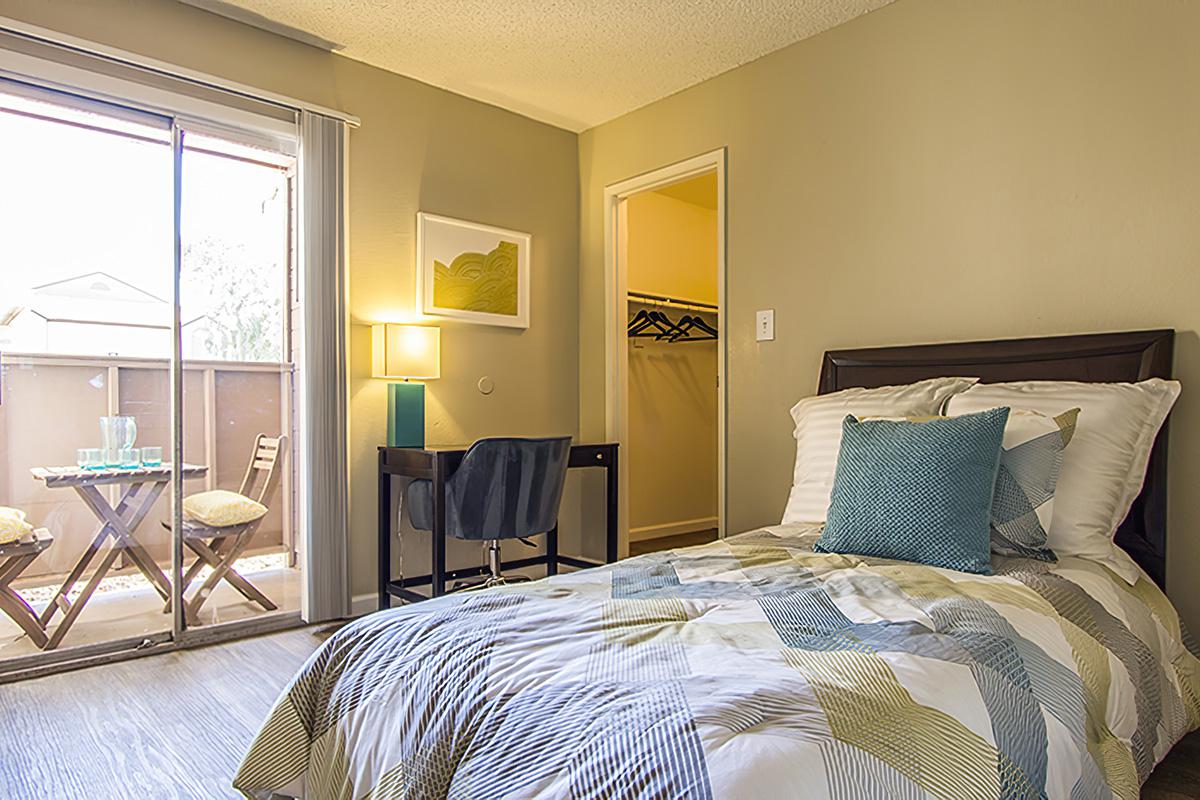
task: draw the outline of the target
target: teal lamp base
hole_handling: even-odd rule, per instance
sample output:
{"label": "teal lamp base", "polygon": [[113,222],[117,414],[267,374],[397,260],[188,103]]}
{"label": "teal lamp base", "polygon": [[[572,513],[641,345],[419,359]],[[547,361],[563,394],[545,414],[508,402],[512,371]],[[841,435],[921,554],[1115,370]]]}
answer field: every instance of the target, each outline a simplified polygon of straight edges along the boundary
{"label": "teal lamp base", "polygon": [[404,382],[388,384],[388,439],[387,443],[389,447],[406,447],[423,448],[425,444],[425,412],[424,384]]}

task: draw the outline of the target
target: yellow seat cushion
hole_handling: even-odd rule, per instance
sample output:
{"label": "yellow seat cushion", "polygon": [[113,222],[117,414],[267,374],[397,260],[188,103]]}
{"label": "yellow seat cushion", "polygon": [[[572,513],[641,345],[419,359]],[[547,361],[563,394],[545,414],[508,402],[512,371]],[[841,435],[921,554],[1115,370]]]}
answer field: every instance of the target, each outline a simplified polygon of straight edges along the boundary
{"label": "yellow seat cushion", "polygon": [[247,524],[264,516],[268,510],[264,505],[238,493],[226,490],[212,490],[191,495],[183,500],[183,508],[186,517],[212,527],[224,527]]}
{"label": "yellow seat cushion", "polygon": [[12,543],[22,538],[33,531],[33,526],[26,522],[26,512],[13,508],[0,506],[0,544]]}

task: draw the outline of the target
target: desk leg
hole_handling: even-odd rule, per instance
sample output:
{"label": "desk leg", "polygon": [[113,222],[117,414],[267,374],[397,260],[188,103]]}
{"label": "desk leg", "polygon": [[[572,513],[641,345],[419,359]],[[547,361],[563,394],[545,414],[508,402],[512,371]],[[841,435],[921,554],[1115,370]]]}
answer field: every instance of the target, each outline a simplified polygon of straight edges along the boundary
{"label": "desk leg", "polygon": [[378,518],[377,522],[378,550],[378,609],[383,610],[391,607],[390,595],[388,591],[388,584],[391,578],[391,541],[392,537],[391,522],[391,476],[384,471],[385,454],[380,450],[378,457]]}
{"label": "desk leg", "polygon": [[618,512],[619,508],[618,497],[619,476],[618,461],[618,454],[614,447],[610,459],[606,466],[606,563],[615,563],[618,559]]}
{"label": "desk leg", "polygon": [[432,509],[433,515],[431,537],[431,571],[432,575],[431,596],[438,597],[445,593],[446,574],[445,557],[446,533],[445,526],[446,520],[445,497],[446,462],[441,453],[434,453],[432,489]]}
{"label": "desk leg", "polygon": [[558,574],[558,524],[547,533],[546,540],[546,570],[547,576]]}

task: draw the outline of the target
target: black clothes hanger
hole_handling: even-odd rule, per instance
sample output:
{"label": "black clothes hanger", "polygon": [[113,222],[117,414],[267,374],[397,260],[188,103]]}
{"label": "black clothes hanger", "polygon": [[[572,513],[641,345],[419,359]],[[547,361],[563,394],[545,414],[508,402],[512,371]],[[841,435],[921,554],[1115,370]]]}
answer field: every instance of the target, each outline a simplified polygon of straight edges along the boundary
{"label": "black clothes hanger", "polygon": [[680,320],[675,330],[669,338],[669,342],[675,342],[687,337],[689,331],[695,326],[696,318],[686,313]]}
{"label": "black clothes hanger", "polygon": [[[680,321],[676,331],[668,341],[674,342],[685,341],[710,341],[718,338],[718,331],[708,324],[701,316],[685,315]],[[694,330],[699,330],[701,335],[694,335]]]}
{"label": "black clothes hanger", "polygon": [[716,338],[719,334],[718,330],[709,325],[706,321],[699,317],[692,317],[696,327],[698,327],[710,336],[706,338]]}
{"label": "black clothes hanger", "polygon": [[650,313],[653,314],[664,330],[656,338],[660,339],[667,338],[669,341],[678,329],[678,325],[668,317],[662,311],[655,311]]}
{"label": "black clothes hanger", "polygon": [[645,309],[641,309],[630,320],[627,326],[627,333],[632,335],[639,332],[650,324],[649,315]]}
{"label": "black clothes hanger", "polygon": [[658,340],[669,337],[676,330],[676,325],[664,314],[656,309],[645,313],[645,319],[635,327],[631,326],[627,330],[627,335],[631,338],[654,338]]}
{"label": "black clothes hanger", "polygon": [[[627,328],[627,334],[635,337],[642,336],[647,337],[651,336],[661,337],[671,330],[673,324],[656,310],[640,310],[630,322]],[[642,333],[649,328],[654,328],[653,333]]]}
{"label": "black clothes hanger", "polygon": [[[718,338],[718,331],[698,315],[684,314],[676,323],[659,306],[651,309],[640,309],[630,319],[627,325],[627,337],[632,338],[653,338],[657,341],[664,340],[670,343],[685,341],[710,341]],[[643,300],[639,297],[635,302],[646,302],[650,305],[658,306],[658,298]],[[684,304],[683,308],[692,308]]]}

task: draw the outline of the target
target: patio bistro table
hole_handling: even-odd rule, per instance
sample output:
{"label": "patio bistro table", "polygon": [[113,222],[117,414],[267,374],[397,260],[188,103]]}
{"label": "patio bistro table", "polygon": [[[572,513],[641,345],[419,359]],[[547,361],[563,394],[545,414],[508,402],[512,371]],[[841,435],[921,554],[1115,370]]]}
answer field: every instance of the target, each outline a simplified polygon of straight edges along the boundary
{"label": "patio bistro table", "polygon": [[[165,601],[170,599],[170,582],[146,549],[134,536],[134,532],[152,508],[171,478],[171,464],[124,469],[83,470],[73,467],[35,467],[30,470],[34,478],[43,482],[47,488],[73,488],[102,524],[93,539],[39,618],[39,622],[45,630],[60,609],[65,615],[47,641],[44,649],[53,649],[60,643],[122,551],[129,557]],[[106,552],[79,596],[72,602],[67,596],[110,536],[113,540],[112,547]],[[111,505],[97,487],[105,485],[124,485],[118,504]],[[185,480],[201,478],[207,474],[207,466],[183,464],[182,476]]]}

